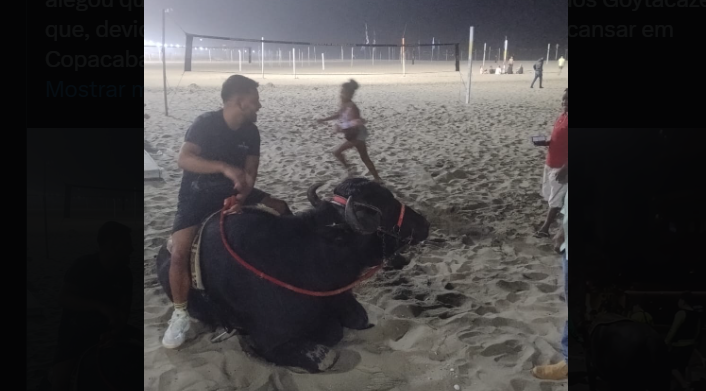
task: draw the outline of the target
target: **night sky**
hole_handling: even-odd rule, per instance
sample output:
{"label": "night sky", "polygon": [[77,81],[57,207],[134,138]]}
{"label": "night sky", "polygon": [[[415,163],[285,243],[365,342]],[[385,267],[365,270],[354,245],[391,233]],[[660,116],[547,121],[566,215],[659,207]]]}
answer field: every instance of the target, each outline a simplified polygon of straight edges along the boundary
{"label": "night sky", "polygon": [[364,43],[366,21],[371,44],[375,30],[378,43],[399,43],[407,22],[407,41],[431,43],[432,36],[444,43],[467,42],[469,26],[474,25],[476,44],[486,42],[492,46],[499,45],[507,34],[511,47],[546,47],[547,43],[558,44],[565,48],[568,43],[568,7],[566,3],[548,0],[490,0],[357,0],[353,1],[331,0],[211,0],[203,2],[188,0],[150,0],[145,3],[145,40],[161,41],[161,9],[172,8],[167,20],[167,43],[184,44],[185,36],[178,26],[191,33],[246,38],[261,38],[276,40],[290,40],[323,43]]}

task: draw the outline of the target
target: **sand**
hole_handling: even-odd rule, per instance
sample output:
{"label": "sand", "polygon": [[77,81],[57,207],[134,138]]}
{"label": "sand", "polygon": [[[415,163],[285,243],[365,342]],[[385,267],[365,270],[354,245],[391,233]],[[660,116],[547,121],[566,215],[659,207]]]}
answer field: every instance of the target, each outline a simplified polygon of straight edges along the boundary
{"label": "sand", "polygon": [[[186,130],[197,114],[219,107],[219,87],[228,73],[182,73],[178,67],[169,68],[169,89],[170,117],[164,117],[160,66],[148,63],[145,69],[145,140],[155,161],[164,170],[163,181],[145,182],[144,247],[145,391],[230,390],[342,391],[375,390],[414,391],[459,390],[567,390],[567,382],[546,382],[531,377],[532,366],[561,360],[560,337],[566,316],[559,256],[552,251],[549,241],[531,237],[548,210],[539,193],[546,150],[530,144],[530,135],[549,134],[560,109],[561,94],[568,85],[568,69],[559,76],[547,70],[544,89],[529,89],[533,75],[473,75],[473,105],[464,105],[464,88],[459,73],[354,76],[361,86],[355,99],[369,123],[369,152],[383,179],[398,198],[426,216],[433,223],[429,240],[406,253],[412,262],[401,271],[384,271],[354,290],[376,327],[362,331],[346,330],[344,339],[336,348],[342,354],[333,371],[317,375],[295,373],[246,354],[237,336],[216,344],[209,341],[215,334],[198,323],[186,344],[178,350],[165,350],[160,342],[172,308],[156,277],[154,257],[171,229],[181,175],[175,161]],[[341,180],[343,171],[329,152],[342,141],[313,120],[335,112],[338,87],[348,76],[304,76],[296,80],[286,75],[250,76],[261,83],[260,93],[262,104],[258,122],[263,142],[258,187],[288,202],[295,213],[309,208],[304,192],[315,181],[326,181],[319,193],[326,194]],[[354,152],[347,155],[362,176],[367,172]]]}

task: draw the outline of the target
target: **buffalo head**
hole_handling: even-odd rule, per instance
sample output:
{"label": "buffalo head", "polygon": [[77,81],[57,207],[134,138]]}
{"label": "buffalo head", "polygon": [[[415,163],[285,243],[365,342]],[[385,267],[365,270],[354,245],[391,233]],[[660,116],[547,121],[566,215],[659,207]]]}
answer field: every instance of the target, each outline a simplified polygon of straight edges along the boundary
{"label": "buffalo head", "polygon": [[[343,212],[346,224],[353,230],[362,235],[378,234],[386,243],[386,256],[397,251],[405,245],[415,245],[424,240],[428,237],[430,223],[421,215],[411,208],[398,201],[390,191],[379,184],[363,178],[352,178],[344,181],[334,189],[334,202],[343,208]],[[309,188],[308,199],[313,206],[318,207],[324,202],[316,195],[316,190],[322,184],[315,184]]]}

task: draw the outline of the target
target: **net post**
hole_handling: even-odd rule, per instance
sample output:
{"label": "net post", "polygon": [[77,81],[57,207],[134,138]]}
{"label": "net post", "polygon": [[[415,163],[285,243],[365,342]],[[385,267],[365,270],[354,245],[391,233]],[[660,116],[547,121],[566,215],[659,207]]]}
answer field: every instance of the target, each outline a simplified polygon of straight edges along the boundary
{"label": "net post", "polygon": [[293,73],[295,80],[296,78],[296,49],[294,48],[292,48],[292,56],[293,62],[292,60],[293,66]]}
{"label": "net post", "polygon": [[239,54],[239,72],[242,72],[242,50],[238,50]]}
{"label": "net post", "polygon": [[248,47],[248,63],[252,63],[252,47]]}
{"label": "net post", "polygon": [[192,60],[193,42],[193,36],[188,34],[186,35],[185,52],[185,60],[184,71],[191,71]]}
{"label": "net post", "polygon": [[466,104],[470,104],[471,85],[472,67],[472,57],[473,35],[473,26],[470,27],[469,40],[468,63],[468,82],[466,100]]}
{"label": "net post", "polygon": [[459,44],[457,43],[453,46],[455,46],[455,71],[460,71],[460,65],[459,48]]}
{"label": "net post", "polygon": [[321,53],[322,63],[322,70],[325,70],[325,58],[324,53]]}
{"label": "net post", "polygon": [[405,62],[406,53],[405,52],[405,47],[404,38],[402,38],[401,55],[402,59],[403,75],[404,76],[406,75]]}
{"label": "net post", "polygon": [[507,51],[508,41],[506,36],[505,40],[504,45],[503,64],[505,64],[507,57]]}
{"label": "net post", "polygon": [[354,51],[354,47],[351,47],[351,68],[353,65],[353,61]]}
{"label": "net post", "polygon": [[545,57],[545,61],[549,61],[550,48],[551,44],[549,42],[547,49],[547,56]]}
{"label": "net post", "polygon": [[484,63],[485,65],[486,53],[486,43],[484,43],[484,50],[483,57],[482,68],[486,68],[485,67]]}
{"label": "net post", "polygon": [[261,61],[261,67],[262,77],[264,80],[264,37],[262,37],[261,40],[262,41],[261,46],[261,53],[260,57]]}
{"label": "net post", "polygon": [[163,9],[162,27],[162,44],[161,48],[163,67],[164,97],[165,111],[165,115],[168,116],[167,92],[166,87],[166,65],[165,34],[165,21],[167,9]]}

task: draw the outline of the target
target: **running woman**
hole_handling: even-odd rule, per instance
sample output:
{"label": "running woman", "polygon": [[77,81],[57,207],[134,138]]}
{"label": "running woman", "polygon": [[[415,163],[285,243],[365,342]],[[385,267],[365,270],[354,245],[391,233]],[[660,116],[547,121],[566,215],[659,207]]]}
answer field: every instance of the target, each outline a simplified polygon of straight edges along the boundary
{"label": "running woman", "polygon": [[352,148],[357,148],[362,161],[378,183],[382,181],[376,169],[367,152],[366,140],[368,135],[368,131],[364,125],[366,121],[361,118],[359,109],[352,99],[355,92],[359,87],[358,83],[351,78],[350,81],[343,84],[340,92],[341,103],[338,112],[328,117],[316,121],[320,123],[336,119],[339,121],[334,127],[336,133],[343,133],[346,141],[339,146],[333,153],[335,157],[339,160],[348,171],[350,176],[352,173],[351,168],[342,153]]}

